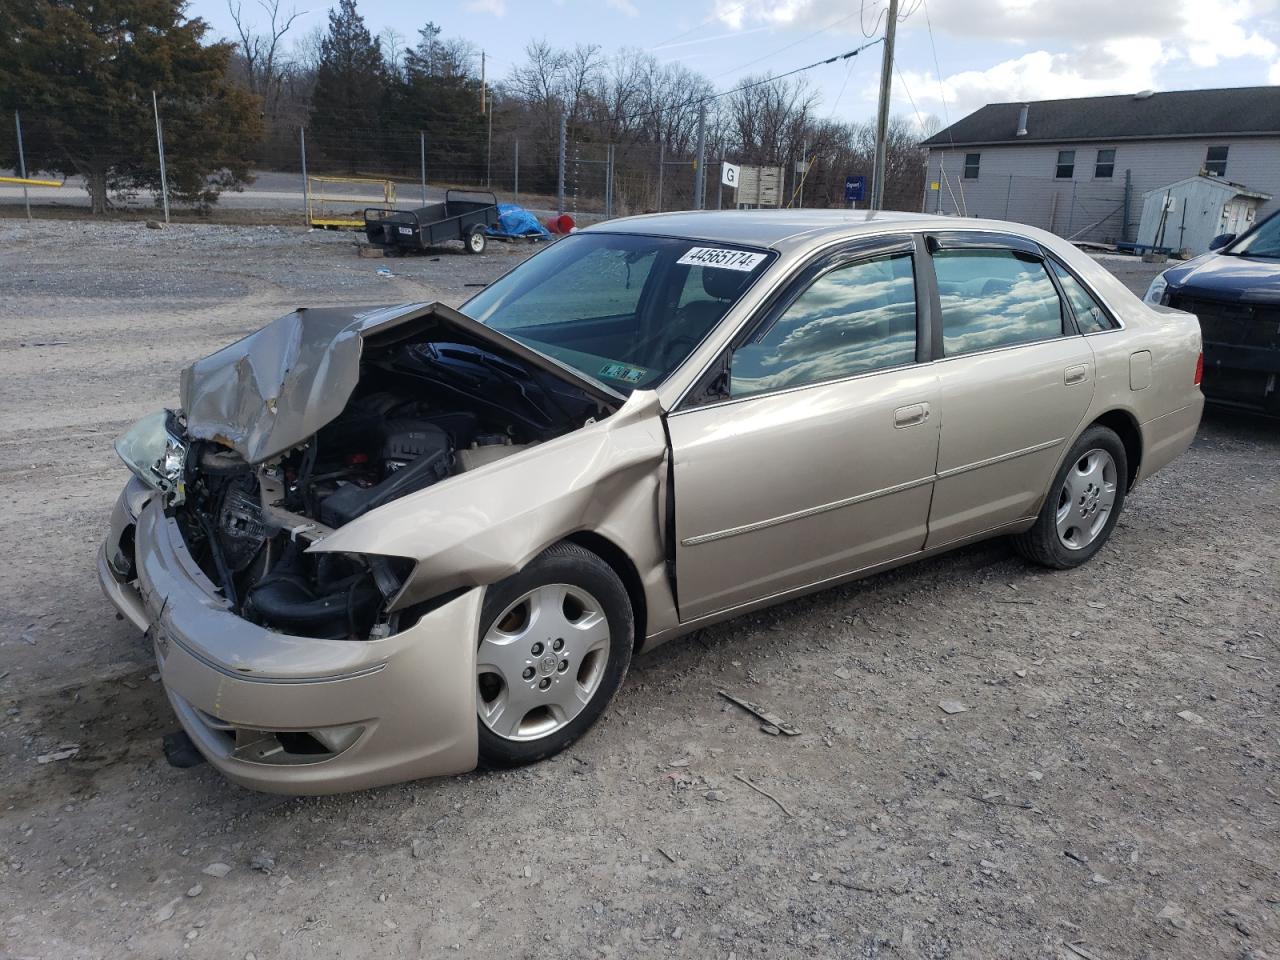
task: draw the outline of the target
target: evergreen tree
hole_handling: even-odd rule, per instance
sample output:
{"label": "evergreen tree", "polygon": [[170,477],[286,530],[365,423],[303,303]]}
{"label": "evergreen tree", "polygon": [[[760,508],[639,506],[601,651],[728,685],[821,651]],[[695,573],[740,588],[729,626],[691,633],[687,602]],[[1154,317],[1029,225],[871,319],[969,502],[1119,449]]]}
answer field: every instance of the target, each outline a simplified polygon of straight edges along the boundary
{"label": "evergreen tree", "polygon": [[321,157],[354,174],[360,161],[377,161],[387,75],[379,41],[372,36],[356,8],[356,0],[339,0],[339,6],[329,10],[329,28],[322,40],[312,101],[311,128]]}
{"label": "evergreen tree", "polygon": [[[208,25],[198,18],[185,19],[182,0],[8,0],[0,3],[0,105],[12,122],[12,110],[22,112],[27,170],[84,176],[95,213],[105,213],[110,193],[147,189],[158,192],[160,183],[151,94],[157,92],[166,138],[166,163],[171,197],[177,201],[205,205],[215,201],[219,190],[249,180],[249,153],[261,134],[261,108],[257,98],[233,84],[226,74],[233,47],[225,43],[201,44]],[[16,167],[14,142],[6,138],[0,146],[0,165]]]}

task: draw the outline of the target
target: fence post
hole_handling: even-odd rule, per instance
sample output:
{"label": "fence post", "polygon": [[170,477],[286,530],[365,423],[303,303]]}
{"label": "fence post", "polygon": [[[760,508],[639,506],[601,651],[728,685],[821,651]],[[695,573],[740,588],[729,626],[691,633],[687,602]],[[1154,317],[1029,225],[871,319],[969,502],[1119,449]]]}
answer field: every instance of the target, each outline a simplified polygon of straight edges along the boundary
{"label": "fence post", "polygon": [[704,209],[705,170],[704,172],[705,150],[705,119],[706,111],[704,103],[700,108],[697,130],[697,148],[694,184],[695,198],[694,209]]}
{"label": "fence post", "polygon": [[[19,111],[14,111],[19,163],[19,174],[21,178],[26,179],[27,175]],[[22,186],[26,217],[28,221],[32,220],[27,185]]]}
{"label": "fence post", "polygon": [[659,149],[657,196],[657,213],[663,212],[663,185],[665,162],[665,140],[660,140]]}
{"label": "fence post", "polygon": [[610,220],[613,216],[613,182],[614,160],[614,146],[611,142],[607,147],[605,170],[605,218]]}
{"label": "fence post", "polygon": [[565,178],[566,144],[567,115],[563,114],[560,119],[559,136],[558,161],[557,206],[558,215],[563,215],[565,211]]}
{"label": "fence post", "polygon": [[309,181],[307,172],[305,130],[305,126],[300,126],[299,130],[300,136],[300,145],[301,167],[303,186],[304,212],[304,219],[309,227],[311,222],[311,205],[309,189]]}
{"label": "fence post", "polygon": [[513,181],[513,200],[518,203],[519,193],[519,140],[514,141],[514,149],[513,168],[514,172]]}
{"label": "fence post", "polygon": [[1131,182],[1131,170],[1126,168],[1125,177],[1123,204],[1121,242],[1129,242],[1131,191],[1132,187]]}
{"label": "fence post", "polygon": [[161,123],[158,112],[158,102],[155,90],[153,88],[153,109],[155,120],[163,205],[165,223],[169,225],[170,219],[169,203],[167,192],[167,176]]}
{"label": "fence post", "polygon": [[425,130],[420,130],[420,158],[421,180],[421,197],[424,207],[427,203],[427,177],[426,162],[425,139]]}

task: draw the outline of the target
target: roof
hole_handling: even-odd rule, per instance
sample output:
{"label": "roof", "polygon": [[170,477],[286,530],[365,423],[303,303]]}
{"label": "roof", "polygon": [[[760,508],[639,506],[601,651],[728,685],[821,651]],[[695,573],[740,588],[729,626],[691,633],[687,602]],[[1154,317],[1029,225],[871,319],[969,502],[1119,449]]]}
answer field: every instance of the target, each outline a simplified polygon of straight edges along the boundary
{"label": "roof", "polygon": [[[1008,143],[1054,143],[1076,141],[1108,141],[1225,136],[1280,136],[1280,86],[1250,87],[1177,91],[1069,99],[988,104],[924,141],[927,147],[969,146]],[[1029,106],[1025,136],[1016,136],[1022,107]]]}
{"label": "roof", "polygon": [[1193,184],[1203,184],[1220,190],[1225,194],[1229,194],[1233,196],[1243,196],[1265,201],[1272,199],[1271,194],[1253,190],[1237,183],[1218,177],[1201,174],[1185,178],[1163,186],[1146,191],[1142,194],[1144,198],[1154,194],[1169,192],[1178,192],[1180,188]]}
{"label": "roof", "polygon": [[758,210],[690,211],[643,215],[606,221],[588,228],[592,232],[620,232],[667,236],[752,246],[778,248],[797,245],[828,236],[841,236],[880,232],[887,225],[898,223],[910,224],[907,229],[920,229],[936,221],[948,229],[954,227],[956,219],[908,212],[855,210],[806,209],[762,209]]}

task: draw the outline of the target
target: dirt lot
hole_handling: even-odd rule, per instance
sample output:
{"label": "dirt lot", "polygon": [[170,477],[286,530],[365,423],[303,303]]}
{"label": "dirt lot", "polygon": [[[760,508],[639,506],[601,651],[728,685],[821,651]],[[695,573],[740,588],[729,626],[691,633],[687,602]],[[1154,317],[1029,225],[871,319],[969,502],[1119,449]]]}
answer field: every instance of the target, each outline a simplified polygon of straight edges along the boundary
{"label": "dirt lot", "polygon": [[[517,261],[524,248],[391,261],[357,259],[347,237],[296,229],[0,222],[0,539],[6,551],[0,607],[0,957],[525,957],[1280,958],[1280,728],[1276,716],[1280,634],[1280,429],[1273,423],[1211,412],[1192,451],[1133,494],[1111,544],[1084,569],[1054,575],[1026,566],[997,541],[731,622],[640,659],[607,719],[565,756],[518,772],[426,781],[342,797],[293,799],[254,794],[227,784],[206,766],[183,772],[165,765],[159,738],[176,727],[140,637],[113,617],[94,580],[92,556],[124,474],[110,441],[134,419],[174,399],[182,365],[302,304],[461,298]],[[722,687],[779,709],[804,731],[798,738],[766,736],[755,720],[715,696]],[[1138,290],[1153,270],[1110,264]],[[39,762],[65,743],[80,746],[74,758]],[[940,700],[962,700],[968,712],[944,715]]]}

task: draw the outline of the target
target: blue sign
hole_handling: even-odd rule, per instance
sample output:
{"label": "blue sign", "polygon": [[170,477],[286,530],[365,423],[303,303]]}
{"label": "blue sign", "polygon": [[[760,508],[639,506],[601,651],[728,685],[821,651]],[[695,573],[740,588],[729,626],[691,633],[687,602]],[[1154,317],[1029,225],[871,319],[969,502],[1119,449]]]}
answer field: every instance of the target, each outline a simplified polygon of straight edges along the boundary
{"label": "blue sign", "polygon": [[846,176],[844,198],[846,202],[854,202],[863,201],[865,197],[866,177],[861,175],[857,176]]}

